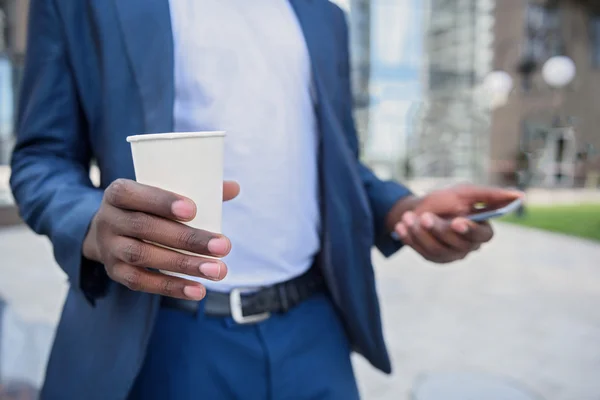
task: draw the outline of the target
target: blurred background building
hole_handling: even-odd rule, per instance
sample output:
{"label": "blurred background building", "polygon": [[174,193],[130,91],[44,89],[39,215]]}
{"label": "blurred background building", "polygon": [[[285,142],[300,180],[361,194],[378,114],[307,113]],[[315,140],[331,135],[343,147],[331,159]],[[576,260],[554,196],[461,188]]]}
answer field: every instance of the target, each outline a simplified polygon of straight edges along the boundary
{"label": "blurred background building", "polygon": [[[600,87],[598,76],[600,57],[600,15],[596,2],[583,0],[431,0],[421,1],[399,0],[337,0],[348,11],[351,28],[356,114],[365,162],[384,178],[421,180],[430,178],[523,186],[524,175],[529,186],[563,187],[597,186],[599,134],[596,130],[599,116],[594,110]],[[567,84],[557,86],[549,83],[542,72],[548,61],[561,55],[573,63],[575,75]],[[499,71],[510,78],[510,92],[500,98],[486,86]],[[549,76],[563,73],[560,66],[549,62]]]}
{"label": "blurred background building", "polygon": [[16,107],[18,100],[18,89],[22,72],[26,46],[27,13],[29,5],[29,0],[0,0],[0,228],[4,225],[11,225],[20,222],[8,186],[10,172],[7,165],[9,161],[14,139],[14,127]]}
{"label": "blurred background building", "polygon": [[472,181],[483,181],[486,177],[491,113],[479,99],[477,89],[480,83],[492,69],[493,50],[494,0],[430,0],[424,3],[424,23],[425,51],[421,70],[424,89],[424,100],[415,121],[418,125],[417,134],[411,144],[411,160],[415,177],[457,178]]}
{"label": "blurred background building", "polygon": [[423,4],[421,0],[334,0],[347,11],[350,28],[355,102],[355,116],[362,146],[362,159],[380,176],[387,179],[401,179],[405,177],[405,167],[408,156],[409,139],[414,129],[414,116],[422,101],[421,96],[420,68],[423,50],[422,46]]}
{"label": "blurred background building", "polygon": [[[364,160],[380,177],[405,180],[434,178],[514,185],[526,164],[532,186],[572,186],[593,185],[598,162],[600,114],[595,110],[600,90],[600,13],[594,0],[335,0],[349,15],[355,114]],[[26,43],[26,19],[29,0],[0,0],[0,165],[7,165],[13,140],[15,108]],[[547,85],[541,72],[547,60],[557,55],[568,56],[574,63],[577,75],[570,84],[558,89]],[[499,104],[490,100],[492,96],[486,88],[486,78],[501,70],[511,80],[510,94]]]}
{"label": "blurred background building", "polygon": [[[591,178],[598,169],[597,151],[600,147],[600,115],[597,108],[600,95],[600,2],[580,0],[558,0],[554,1],[497,1],[495,10],[494,45],[494,69],[508,72],[515,83],[514,87],[505,104],[493,110],[490,137],[491,180],[495,183],[512,183],[524,160],[530,171],[532,186],[581,186],[586,184],[596,186]],[[553,87],[548,81],[551,72],[545,63],[555,56],[565,56],[573,61],[576,72],[571,83],[563,87]],[[547,75],[542,73],[545,67]]]}
{"label": "blurred background building", "polygon": [[27,12],[30,0],[0,0],[0,165],[7,164],[9,159],[10,150],[12,146],[14,126],[14,117],[18,93],[17,89],[20,80],[26,45]]}
{"label": "blurred background building", "polygon": [[355,100],[355,117],[360,143],[364,143],[369,127],[369,114],[370,94],[369,87],[370,79],[371,29],[371,23],[370,19],[371,11],[371,0],[352,0],[342,1],[336,2],[347,11],[348,21],[350,28],[350,43],[351,65],[353,89]]}
{"label": "blurred background building", "polygon": [[[454,0],[429,0],[426,5],[424,30],[425,48],[423,63],[424,101],[415,121],[417,135],[412,143],[410,154],[415,177],[456,179],[507,185],[559,187],[598,186],[598,154],[596,150],[600,147],[599,116],[595,109],[600,91],[598,56],[600,52],[600,16],[598,2],[579,0],[530,1]],[[509,78],[510,85],[503,101],[499,102],[486,86],[486,79],[501,72]]]}

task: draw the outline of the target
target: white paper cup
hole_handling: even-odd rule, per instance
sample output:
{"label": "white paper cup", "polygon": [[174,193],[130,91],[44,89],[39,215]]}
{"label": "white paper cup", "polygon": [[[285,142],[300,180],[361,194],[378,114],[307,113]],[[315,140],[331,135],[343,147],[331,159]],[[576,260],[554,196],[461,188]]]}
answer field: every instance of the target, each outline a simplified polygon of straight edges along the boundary
{"label": "white paper cup", "polygon": [[[128,136],[127,140],[131,146],[135,172],[137,182],[173,192],[189,198],[196,204],[197,210],[195,218],[185,224],[195,228],[217,233],[221,233],[223,193],[223,163],[224,141],[225,132],[219,131],[203,132],[165,133]],[[185,276],[185,278],[199,281],[199,278]],[[170,275],[181,276],[183,275],[164,271]]]}

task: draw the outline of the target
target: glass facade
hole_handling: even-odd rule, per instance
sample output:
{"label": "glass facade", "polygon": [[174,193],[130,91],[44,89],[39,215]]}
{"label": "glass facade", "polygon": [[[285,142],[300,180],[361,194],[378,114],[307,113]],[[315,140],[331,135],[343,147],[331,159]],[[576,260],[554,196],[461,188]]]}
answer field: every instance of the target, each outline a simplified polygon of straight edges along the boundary
{"label": "glass facade", "polygon": [[493,51],[493,0],[337,0],[348,12],[351,27],[355,97],[357,106],[356,113],[363,146],[363,160],[382,178],[403,179],[410,173],[410,177],[454,177],[480,181],[485,174],[490,113],[477,100],[477,89],[484,76],[491,70]]}
{"label": "glass facade", "polygon": [[493,16],[494,2],[490,0],[429,0],[426,4],[424,36],[425,40],[425,60],[422,71],[425,83],[424,98],[420,113],[421,120],[411,151],[414,156],[414,174],[418,177],[455,178],[473,181],[484,180],[486,175],[487,139],[491,115],[478,97],[479,84],[491,70],[493,57]]}
{"label": "glass facade", "polygon": [[415,104],[421,103],[422,22],[423,5],[421,0],[336,0],[347,11],[350,24],[352,63],[355,103],[355,115],[362,145],[362,158],[381,178],[402,178],[405,174],[405,166],[408,155],[408,144],[415,120],[414,115]]}

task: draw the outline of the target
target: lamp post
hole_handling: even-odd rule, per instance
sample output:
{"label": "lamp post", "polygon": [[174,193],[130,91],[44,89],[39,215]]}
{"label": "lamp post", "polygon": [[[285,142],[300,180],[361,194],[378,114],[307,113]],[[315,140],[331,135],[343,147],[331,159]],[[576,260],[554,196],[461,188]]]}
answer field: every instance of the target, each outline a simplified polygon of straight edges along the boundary
{"label": "lamp post", "polygon": [[[541,69],[541,75],[545,84],[558,96],[560,90],[563,90],[572,83],[576,75],[576,65],[572,59],[563,55],[550,57],[543,65]],[[561,119],[559,113],[560,102],[556,102],[553,107],[557,107],[554,126],[550,129],[549,142],[551,157],[554,164],[554,177],[560,181],[563,176],[563,161],[565,154],[565,143],[572,138],[572,128],[568,122],[564,127],[560,123]],[[502,70],[495,70],[488,74],[483,82],[483,87],[490,100],[490,106],[493,110],[504,106],[515,89],[513,78],[506,72]],[[529,165],[526,170],[522,171],[519,178],[519,186],[526,186],[530,176]],[[523,81],[529,81],[532,71],[519,68],[519,72],[523,75]]]}
{"label": "lamp post", "polygon": [[[569,152],[569,146],[574,139],[573,128],[570,122],[570,118],[567,118],[566,124],[562,124],[559,112],[560,102],[557,102],[556,107],[557,107],[554,126],[551,131],[551,135],[549,142],[549,154],[551,158],[549,165],[553,167],[547,177],[547,183],[551,184],[552,181],[561,183],[564,176],[564,161]],[[558,95],[558,91],[567,87],[574,79],[576,75],[576,66],[572,59],[566,56],[556,56],[547,60],[543,66],[541,71],[544,82]],[[576,152],[571,151],[571,158],[576,157]],[[573,145],[570,150],[574,150]],[[572,160],[573,164],[576,161]]]}
{"label": "lamp post", "polygon": [[[552,89],[562,89],[569,85],[574,80],[576,73],[576,67],[574,61],[570,58],[566,56],[555,56],[548,59],[543,65],[541,71],[544,82]],[[492,108],[497,108],[506,104],[508,97],[514,88],[514,81],[510,74],[502,70],[494,70],[485,77],[483,83],[483,88],[491,97]]]}
{"label": "lamp post", "polygon": [[556,56],[552,57],[545,62],[542,68],[542,76],[545,83],[553,89],[561,89],[566,87],[572,82],[576,75],[576,67],[574,62],[571,58],[564,56]]}
{"label": "lamp post", "polygon": [[[546,161],[549,167],[546,182],[551,179],[562,182],[564,173],[564,160],[569,148],[568,144],[572,144],[573,130],[569,122],[564,126],[555,123],[553,127],[548,130],[549,134],[545,141]],[[544,82],[557,96],[559,91],[565,88],[572,83],[576,75],[576,67],[572,58],[562,55],[549,58],[543,65],[541,69],[541,76]],[[483,82],[483,88],[488,96],[490,109],[494,110],[504,106],[515,89],[514,81],[510,74],[502,70],[495,70],[488,74]],[[526,144],[519,153],[516,175],[518,189],[525,191],[530,184],[532,177],[532,150]],[[535,69],[525,68],[521,62],[518,69],[524,83],[523,90],[529,90],[531,76]],[[554,120],[560,122],[559,113],[560,102],[554,105],[557,115]],[[523,206],[518,213],[521,217],[525,214],[525,210]]]}
{"label": "lamp post", "polygon": [[496,70],[491,72],[484,78],[483,87],[490,100],[490,108],[495,109],[505,105],[512,90],[513,90],[514,83],[510,74],[501,70]]}

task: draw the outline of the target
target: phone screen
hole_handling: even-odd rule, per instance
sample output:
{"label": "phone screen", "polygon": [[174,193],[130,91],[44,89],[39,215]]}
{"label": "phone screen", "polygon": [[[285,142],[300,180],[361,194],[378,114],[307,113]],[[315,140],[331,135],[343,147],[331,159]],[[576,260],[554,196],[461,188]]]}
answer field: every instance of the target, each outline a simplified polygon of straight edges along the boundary
{"label": "phone screen", "polygon": [[484,211],[467,216],[468,219],[477,222],[486,221],[493,218],[497,218],[511,213],[517,210],[523,204],[521,198],[518,198],[507,205],[503,207],[497,209]]}

